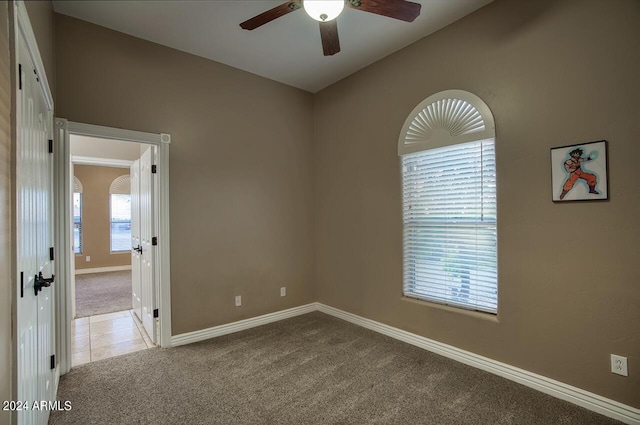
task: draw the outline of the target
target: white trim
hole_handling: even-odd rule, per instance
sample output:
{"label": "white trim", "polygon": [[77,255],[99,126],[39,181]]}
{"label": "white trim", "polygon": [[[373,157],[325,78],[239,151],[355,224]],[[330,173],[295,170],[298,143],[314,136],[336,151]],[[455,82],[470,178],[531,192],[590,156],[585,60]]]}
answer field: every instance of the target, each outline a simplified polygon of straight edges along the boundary
{"label": "white trim", "polygon": [[79,165],[103,166],[119,168],[125,168],[129,169],[134,161],[128,160],[123,160],[91,157],[71,155],[71,160],[74,164]]}
{"label": "white trim", "polygon": [[55,285],[56,292],[58,325],[56,335],[59,342],[59,373],[64,376],[71,368],[72,351],[71,346],[71,329],[70,325],[73,315],[73,292],[69,284],[62,284],[70,281],[74,271],[71,266],[70,257],[72,252],[71,229],[71,218],[73,214],[71,207],[73,194],[70,182],[72,178],[69,162],[70,153],[68,140],[67,125],[67,120],[55,118],[54,123],[54,140],[55,144],[54,167],[55,208],[60,214],[56,214],[55,225],[55,241],[58,260],[55,261],[57,285]]}
{"label": "white trim", "polygon": [[[64,217],[59,220],[56,236],[62,248],[59,258],[60,282],[68,282],[74,270],[71,270],[70,248],[69,244],[70,224],[64,222],[71,217],[70,168],[71,161],[70,148],[70,134],[142,143],[156,146],[158,171],[156,175],[157,201],[157,234],[158,239],[156,268],[155,273],[158,292],[154,308],[159,308],[160,316],[158,320],[159,326],[157,345],[168,348],[171,344],[170,264],[169,197],[169,149],[171,138],[170,134],[160,133],[156,134],[73,122],[57,117],[55,121],[58,146],[56,168],[56,188],[59,195],[57,199],[62,203],[57,211],[64,211]],[[60,313],[59,329],[61,353],[61,374],[67,373],[71,367],[70,327],[72,311],[71,291],[60,284]]]}
{"label": "white trim", "polygon": [[156,291],[156,306],[159,310],[158,332],[159,340],[155,342],[162,347],[170,347],[172,334],[171,329],[171,319],[170,256],[171,248],[170,235],[169,168],[169,152],[170,134],[160,134],[160,142],[156,147],[156,162],[158,169],[155,185],[159,196],[155,196],[156,211],[155,230],[158,237],[157,253],[156,270],[159,291]]}
{"label": "white trim", "polygon": [[160,134],[143,132],[102,126],[68,121],[68,131],[73,134],[77,135],[122,141],[126,141],[151,144],[161,144],[170,143],[170,135],[162,133]]}
{"label": "white trim", "polygon": [[317,302],[318,311],[322,312],[415,346],[435,353],[519,383],[536,390],[628,424],[640,425],[640,409],[635,408],[564,383],[485,357],[445,344],[387,325],[346,312]]}
{"label": "white trim", "polygon": [[205,340],[237,332],[289,318],[312,312],[318,310],[318,303],[313,303],[252,318],[187,333],[172,336],[171,341],[172,346],[176,346],[188,344]]}
{"label": "white trim", "polygon": [[122,266],[114,266],[94,268],[90,268],[80,269],[76,268],[75,273],[77,275],[97,273],[131,270],[133,266],[129,265]]}

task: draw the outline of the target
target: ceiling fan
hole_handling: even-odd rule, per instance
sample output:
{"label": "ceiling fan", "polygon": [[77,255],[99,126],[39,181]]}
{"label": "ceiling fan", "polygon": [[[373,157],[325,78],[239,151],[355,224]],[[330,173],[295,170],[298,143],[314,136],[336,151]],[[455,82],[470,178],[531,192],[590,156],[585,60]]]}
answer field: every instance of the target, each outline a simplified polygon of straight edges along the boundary
{"label": "ceiling fan", "polygon": [[421,4],[403,0],[291,0],[284,3],[241,23],[240,27],[247,30],[253,30],[280,17],[304,7],[308,15],[319,22],[323,51],[325,56],[330,56],[340,52],[340,46],[336,19],[343,9],[345,5],[350,8],[380,15],[404,21],[411,22],[420,15]]}

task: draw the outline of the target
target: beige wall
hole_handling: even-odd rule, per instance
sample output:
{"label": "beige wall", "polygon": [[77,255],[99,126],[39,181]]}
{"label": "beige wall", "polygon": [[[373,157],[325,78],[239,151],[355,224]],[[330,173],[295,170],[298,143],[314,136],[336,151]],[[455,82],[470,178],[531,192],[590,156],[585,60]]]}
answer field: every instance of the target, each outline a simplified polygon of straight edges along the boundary
{"label": "beige wall", "polygon": [[[110,195],[109,191],[111,183],[118,177],[129,173],[128,169],[100,166],[74,165],[74,175],[81,183],[83,188],[82,201],[82,253],[75,258],[76,269],[94,268],[131,265],[131,252],[112,253],[110,247]],[[87,256],[91,256],[91,262],[86,261]]]}
{"label": "beige wall", "polygon": [[[171,134],[170,162],[171,280],[172,334],[180,334],[301,305],[315,300],[313,289],[314,268],[312,142],[312,99],[310,94],[239,70],[61,15],[56,15],[56,50],[58,102],[56,115],[73,121],[150,132]],[[234,307],[234,295],[243,295],[243,307]],[[287,286],[287,297],[279,297],[280,286]]]}
{"label": "beige wall", "polygon": [[[12,182],[11,169],[11,125],[11,69],[9,53],[9,36],[8,5],[7,1],[0,1],[0,400],[11,400],[12,362],[12,287],[13,277],[12,270],[11,227],[11,186]],[[10,420],[10,412],[0,411],[0,424],[8,424]]]}
{"label": "beige wall", "polygon": [[[640,274],[637,242],[640,238],[638,160],[640,156],[640,2],[634,0],[498,1],[315,95],[314,100],[317,263],[318,301],[564,382],[638,408],[640,404]],[[402,125],[413,108],[429,95],[451,88],[467,90],[481,97],[494,112],[497,130],[498,213],[499,217],[499,320],[488,320],[419,303],[402,301],[402,234],[400,178],[397,142]],[[607,139],[609,143],[610,202],[553,204],[550,198],[550,147]],[[630,377],[624,378],[610,373],[610,352],[629,357]]]}

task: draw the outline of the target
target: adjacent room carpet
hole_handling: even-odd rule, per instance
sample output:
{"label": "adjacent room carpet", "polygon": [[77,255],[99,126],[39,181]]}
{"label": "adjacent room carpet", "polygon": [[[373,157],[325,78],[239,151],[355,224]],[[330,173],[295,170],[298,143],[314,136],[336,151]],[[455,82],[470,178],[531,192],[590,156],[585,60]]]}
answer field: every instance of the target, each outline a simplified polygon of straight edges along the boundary
{"label": "adjacent room carpet", "polygon": [[75,275],[76,287],[76,316],[77,318],[132,309],[132,289],[131,270],[121,271]]}
{"label": "adjacent room carpet", "polygon": [[292,424],[434,424],[441,425],[466,424],[571,425],[620,424],[613,420],[505,379],[462,364],[315,311],[309,314],[198,343],[168,349],[156,348],[95,362],[76,368],[61,378],[58,399],[71,402],[72,410],[51,412],[50,424]]}

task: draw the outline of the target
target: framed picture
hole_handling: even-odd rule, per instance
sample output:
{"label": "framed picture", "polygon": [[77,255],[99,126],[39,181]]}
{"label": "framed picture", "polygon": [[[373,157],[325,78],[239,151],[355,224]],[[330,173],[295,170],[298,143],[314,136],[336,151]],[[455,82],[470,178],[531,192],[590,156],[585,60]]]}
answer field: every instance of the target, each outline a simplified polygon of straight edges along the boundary
{"label": "framed picture", "polygon": [[607,141],[603,140],[588,143],[552,148],[551,153],[552,201],[556,202],[604,200],[608,200],[608,174]]}

